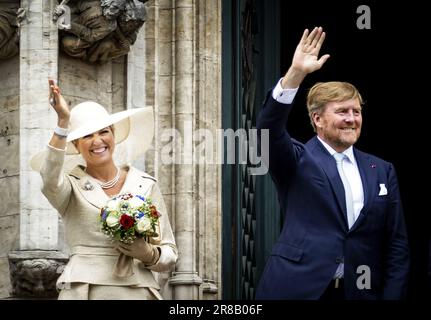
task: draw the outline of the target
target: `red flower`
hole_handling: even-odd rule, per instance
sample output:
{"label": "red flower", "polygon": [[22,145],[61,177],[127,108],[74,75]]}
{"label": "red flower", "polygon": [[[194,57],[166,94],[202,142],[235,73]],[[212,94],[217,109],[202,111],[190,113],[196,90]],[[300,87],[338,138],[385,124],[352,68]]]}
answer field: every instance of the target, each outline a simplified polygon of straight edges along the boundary
{"label": "red flower", "polygon": [[120,218],[120,224],[126,231],[134,225],[134,219],[131,217],[125,214],[123,214]]}
{"label": "red flower", "polygon": [[159,213],[154,205],[151,205],[150,207],[149,205],[151,216],[158,218],[156,217],[160,217],[160,213]]}

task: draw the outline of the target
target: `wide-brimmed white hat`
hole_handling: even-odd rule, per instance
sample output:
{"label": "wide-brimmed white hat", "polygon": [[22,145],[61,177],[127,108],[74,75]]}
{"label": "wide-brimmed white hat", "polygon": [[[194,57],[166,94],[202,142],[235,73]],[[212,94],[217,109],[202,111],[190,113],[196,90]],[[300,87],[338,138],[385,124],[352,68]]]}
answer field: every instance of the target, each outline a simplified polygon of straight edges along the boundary
{"label": "wide-brimmed white hat", "polygon": [[[150,146],[153,138],[154,130],[154,124],[153,111],[151,107],[147,107],[130,109],[111,114],[101,105],[92,101],[88,101],[77,104],[70,112],[70,131],[67,137],[66,153],[69,168],[84,161],[79,154],[72,141],[80,138],[112,125],[114,126],[114,140],[116,144],[116,153],[124,156],[127,152],[129,160],[133,160],[138,156],[143,154]],[[46,153],[45,151],[34,155],[29,162],[33,170],[39,171]],[[118,145],[127,140],[127,146],[120,145],[121,151],[118,150]]]}

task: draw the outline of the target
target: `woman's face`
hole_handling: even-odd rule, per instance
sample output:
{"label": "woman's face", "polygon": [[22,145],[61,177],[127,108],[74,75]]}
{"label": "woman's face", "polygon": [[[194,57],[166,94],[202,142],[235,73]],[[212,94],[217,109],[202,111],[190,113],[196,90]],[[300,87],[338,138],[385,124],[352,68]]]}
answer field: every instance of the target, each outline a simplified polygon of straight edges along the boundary
{"label": "woman's face", "polygon": [[113,161],[112,157],[115,147],[114,135],[112,130],[109,126],[105,128],[88,135],[78,139],[76,146],[80,153],[87,163],[87,167],[96,166],[102,166],[107,164]]}

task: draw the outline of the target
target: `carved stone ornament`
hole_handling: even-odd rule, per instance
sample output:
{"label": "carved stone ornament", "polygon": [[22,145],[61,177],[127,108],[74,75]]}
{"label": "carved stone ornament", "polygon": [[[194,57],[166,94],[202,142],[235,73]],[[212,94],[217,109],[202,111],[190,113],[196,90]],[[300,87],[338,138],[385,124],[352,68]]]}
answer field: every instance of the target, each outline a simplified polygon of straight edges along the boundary
{"label": "carved stone ornament", "polygon": [[[56,287],[56,281],[61,274],[68,260],[66,256],[58,252],[46,251],[33,251],[29,252],[23,251],[15,251],[9,255],[9,262],[12,291],[11,293],[14,298],[56,298],[58,294]],[[46,256],[46,258],[35,258],[39,256]]]}
{"label": "carved stone ornament", "polygon": [[19,29],[21,21],[25,18],[25,10],[22,8],[4,8],[0,6],[0,59],[7,59],[13,57],[19,53]]}
{"label": "carved stone ornament", "polygon": [[144,4],[147,0],[63,0],[55,9],[53,13],[53,19],[60,30],[60,47],[62,51],[72,57],[81,59],[88,62],[101,64],[127,54],[130,50],[130,46],[135,42],[139,31],[146,19],[146,10]]}

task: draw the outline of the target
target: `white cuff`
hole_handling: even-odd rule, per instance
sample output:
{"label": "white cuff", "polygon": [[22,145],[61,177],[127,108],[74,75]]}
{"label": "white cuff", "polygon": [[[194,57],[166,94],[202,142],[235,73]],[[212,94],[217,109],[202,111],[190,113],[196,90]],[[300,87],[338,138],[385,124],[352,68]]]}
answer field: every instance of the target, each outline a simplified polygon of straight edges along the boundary
{"label": "white cuff", "polygon": [[65,137],[64,138],[68,136],[69,130],[70,129],[62,128],[57,126],[56,128],[55,126],[54,133],[57,135],[61,137]]}
{"label": "white cuff", "polygon": [[295,97],[298,90],[298,88],[290,89],[283,89],[281,85],[282,77],[278,82],[275,88],[273,89],[272,96],[277,102],[284,104],[291,104],[293,101]]}

